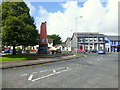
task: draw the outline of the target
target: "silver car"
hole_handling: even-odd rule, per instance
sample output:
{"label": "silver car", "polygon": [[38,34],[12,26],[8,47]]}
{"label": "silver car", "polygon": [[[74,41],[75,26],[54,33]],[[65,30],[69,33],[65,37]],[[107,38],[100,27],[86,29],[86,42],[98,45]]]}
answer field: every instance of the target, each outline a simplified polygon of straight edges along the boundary
{"label": "silver car", "polygon": [[105,51],[106,50],[100,50],[99,49],[98,54],[106,54]]}

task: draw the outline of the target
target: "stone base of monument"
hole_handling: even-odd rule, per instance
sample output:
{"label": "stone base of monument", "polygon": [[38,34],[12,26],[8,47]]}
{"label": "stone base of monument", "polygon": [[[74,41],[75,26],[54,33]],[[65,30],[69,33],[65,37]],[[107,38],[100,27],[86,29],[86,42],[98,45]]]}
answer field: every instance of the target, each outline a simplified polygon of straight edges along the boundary
{"label": "stone base of monument", "polygon": [[38,54],[48,54],[48,44],[41,44],[39,45]]}

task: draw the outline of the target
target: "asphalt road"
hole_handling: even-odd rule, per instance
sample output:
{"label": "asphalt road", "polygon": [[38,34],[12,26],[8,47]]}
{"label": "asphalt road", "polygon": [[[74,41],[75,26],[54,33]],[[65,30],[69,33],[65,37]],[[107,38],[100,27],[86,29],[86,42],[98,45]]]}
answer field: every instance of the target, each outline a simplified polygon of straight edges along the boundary
{"label": "asphalt road", "polygon": [[118,86],[118,53],[111,53],[103,55],[93,54],[89,54],[88,57],[81,58],[67,61],[58,62],[35,66],[19,68],[9,69],[4,69],[2,72],[3,77],[2,84],[3,87],[1,88],[117,88]]}

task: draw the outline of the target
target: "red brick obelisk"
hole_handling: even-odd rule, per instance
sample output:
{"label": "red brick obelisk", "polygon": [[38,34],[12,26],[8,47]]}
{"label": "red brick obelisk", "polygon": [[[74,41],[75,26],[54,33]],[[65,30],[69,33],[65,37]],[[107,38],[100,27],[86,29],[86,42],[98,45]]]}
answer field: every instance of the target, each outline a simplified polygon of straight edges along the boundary
{"label": "red brick obelisk", "polygon": [[40,29],[40,40],[39,45],[38,54],[47,54],[48,52],[48,43],[47,34],[46,21],[44,22],[42,22]]}

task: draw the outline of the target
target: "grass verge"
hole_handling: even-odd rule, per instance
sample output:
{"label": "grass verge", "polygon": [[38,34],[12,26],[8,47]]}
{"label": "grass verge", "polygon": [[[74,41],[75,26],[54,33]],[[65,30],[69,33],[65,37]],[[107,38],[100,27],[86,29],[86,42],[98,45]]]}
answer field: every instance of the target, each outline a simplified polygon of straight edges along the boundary
{"label": "grass verge", "polygon": [[20,54],[13,55],[11,54],[7,54],[3,55],[1,58],[0,56],[0,61],[12,61],[21,60],[32,59],[34,58],[26,55]]}

